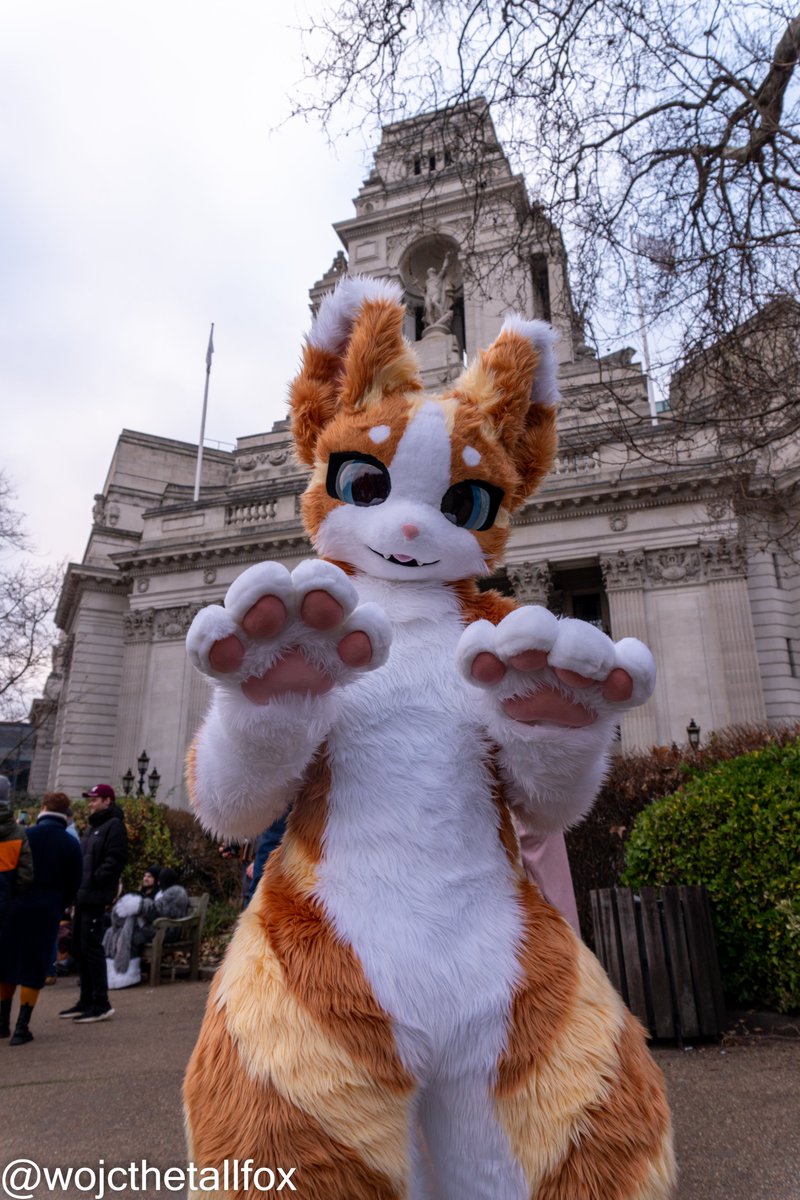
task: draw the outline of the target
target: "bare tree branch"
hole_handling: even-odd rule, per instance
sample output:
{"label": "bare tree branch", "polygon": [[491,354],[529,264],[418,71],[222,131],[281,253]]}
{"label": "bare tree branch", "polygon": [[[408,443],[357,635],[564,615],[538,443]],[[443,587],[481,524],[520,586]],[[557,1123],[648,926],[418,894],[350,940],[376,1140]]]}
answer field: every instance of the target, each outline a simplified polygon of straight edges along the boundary
{"label": "bare tree branch", "polygon": [[29,551],[19,514],[12,506],[14,492],[7,478],[0,472],[0,551],[27,551],[16,554],[12,564],[0,562],[0,714],[6,718],[21,718],[25,716],[31,697],[31,687],[38,684],[40,674],[49,663],[55,632],[52,617],[60,590],[63,572],[60,567],[41,566]]}

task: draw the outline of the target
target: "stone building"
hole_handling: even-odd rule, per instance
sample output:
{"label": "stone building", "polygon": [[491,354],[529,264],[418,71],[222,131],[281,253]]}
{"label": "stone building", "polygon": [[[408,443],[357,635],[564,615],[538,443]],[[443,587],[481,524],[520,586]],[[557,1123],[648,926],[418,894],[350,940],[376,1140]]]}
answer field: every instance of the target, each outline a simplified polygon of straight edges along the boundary
{"label": "stone building", "polygon": [[[509,308],[548,319],[559,329],[562,394],[559,455],[552,476],[514,520],[505,565],[494,582],[520,599],[598,623],[616,639],[633,634],[650,644],[660,668],[656,694],[646,706],[624,717],[619,738],[623,749],[684,741],[691,718],[707,733],[736,723],[800,720],[799,580],[781,549],[749,546],[720,486],[725,472],[713,437],[696,435],[681,446],[680,466],[660,466],[653,451],[668,434],[650,411],[646,381],[630,349],[597,359],[583,344],[570,302],[563,246],[558,232],[536,215],[523,243],[517,235],[520,212],[532,212],[523,179],[512,173],[484,106],[476,103],[444,118],[438,113],[385,128],[371,173],[355,197],[355,215],[334,226],[344,247],[310,292],[312,307],[345,271],[398,279],[410,305],[406,333],[420,356],[425,384],[436,389],[456,376],[467,358],[494,339]],[[192,499],[197,446],[124,429],[101,492],[95,497],[91,534],[84,560],[69,566],[57,614],[62,636],[39,714],[41,728],[32,778],[75,794],[100,778],[118,783],[144,747],[161,774],[160,799],[185,805],[182,759],[208,701],[207,683],[187,664],[183,638],[198,607],[219,601],[243,567],[270,557],[291,568],[311,553],[298,516],[307,473],[295,462],[287,421],[266,432],[242,438],[231,452],[205,449],[199,501]],[[483,149],[477,169],[464,160],[477,132]],[[474,221],[474,187],[484,196],[479,220]]]}

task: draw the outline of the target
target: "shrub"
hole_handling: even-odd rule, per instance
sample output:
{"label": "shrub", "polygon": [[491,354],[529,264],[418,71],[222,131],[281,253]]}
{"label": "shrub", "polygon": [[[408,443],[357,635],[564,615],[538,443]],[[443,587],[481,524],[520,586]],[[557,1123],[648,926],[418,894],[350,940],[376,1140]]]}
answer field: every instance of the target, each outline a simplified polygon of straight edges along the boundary
{"label": "shrub", "polygon": [[674,884],[705,885],[711,898],[723,983],[729,1001],[775,1006],[784,1011],[800,1007],[800,739],[784,744],[776,742],[690,778],[679,791],[652,804],[639,814],[626,846],[627,864],[622,881],[629,886]]}
{"label": "shrub", "polygon": [[123,810],[129,845],[129,858],[122,877],[123,886],[126,891],[138,891],[144,869],[153,864],[163,867],[180,868],[181,864],[174,852],[166,815],[169,810],[150,797],[123,797],[118,799],[118,804]]}
{"label": "shrub", "polygon": [[238,904],[224,900],[212,899],[209,904],[201,948],[201,959],[203,966],[218,963],[222,958],[233,934],[235,925],[241,910]]}
{"label": "shrub", "polygon": [[658,746],[649,751],[617,756],[612,760],[605,783],[591,811],[581,824],[567,833],[567,845],[583,935],[589,946],[594,945],[589,894],[592,889],[619,886],[625,866],[625,844],[638,814],[655,800],[675,792],[696,775],[707,771],[718,763],[736,758],[748,752],[770,744],[786,745],[800,734],[800,729],[750,726],[732,728],[711,736],[699,751],[693,752],[686,746]]}
{"label": "shrub", "polygon": [[218,840],[211,837],[203,830],[192,813],[185,810],[165,809],[165,820],[170,834],[173,851],[180,865],[182,884],[192,893],[208,892],[213,900],[237,904],[241,898],[241,864],[238,860],[221,858],[218,849]]}

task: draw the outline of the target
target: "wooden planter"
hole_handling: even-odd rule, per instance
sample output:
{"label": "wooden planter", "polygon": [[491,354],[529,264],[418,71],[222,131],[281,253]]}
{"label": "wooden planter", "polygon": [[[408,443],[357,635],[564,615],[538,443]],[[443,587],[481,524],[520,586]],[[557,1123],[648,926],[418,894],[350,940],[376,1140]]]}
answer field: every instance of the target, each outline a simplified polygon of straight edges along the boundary
{"label": "wooden planter", "polygon": [[724,1028],[726,1015],[708,898],[703,887],[667,886],[660,888],[642,887],[638,893],[626,888],[600,889],[590,892],[596,953],[610,978],[633,1013],[654,1037],[680,1040],[720,1036]]}

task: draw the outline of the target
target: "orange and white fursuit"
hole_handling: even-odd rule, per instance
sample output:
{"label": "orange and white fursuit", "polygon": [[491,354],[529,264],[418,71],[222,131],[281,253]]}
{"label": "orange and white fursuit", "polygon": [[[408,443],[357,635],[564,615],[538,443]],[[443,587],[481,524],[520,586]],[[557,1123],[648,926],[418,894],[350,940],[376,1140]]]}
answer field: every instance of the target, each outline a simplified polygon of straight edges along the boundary
{"label": "orange and white fursuit", "polygon": [[[631,638],[614,643],[595,627],[477,589],[475,577],[490,575],[501,559],[512,516],[550,470],[556,446],[557,384],[552,329],[511,316],[493,345],[441,396],[424,393],[413,352],[402,336],[404,312],[398,287],[385,281],[350,277],[322,302],[290,394],[296,451],[312,471],[302,510],[317,555],[290,573],[279,563],[256,564],[234,582],[222,606],[200,611],[187,638],[190,658],[214,683],[214,699],[189,755],[190,793],[202,824],[222,838],[254,836],[292,805],[287,831],[238,927],[215,982],[184,1085],[189,1154],[199,1169],[235,1161],[288,1172],[302,1200],[662,1200],[673,1193],[674,1171],[669,1115],[661,1075],[648,1054],[643,1033],[590,953],[522,871],[511,811],[537,833],[558,835],[593,803],[619,714],[648,698],[655,682],[648,649]],[[257,1196],[242,1184],[218,1195]]]}

